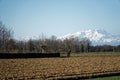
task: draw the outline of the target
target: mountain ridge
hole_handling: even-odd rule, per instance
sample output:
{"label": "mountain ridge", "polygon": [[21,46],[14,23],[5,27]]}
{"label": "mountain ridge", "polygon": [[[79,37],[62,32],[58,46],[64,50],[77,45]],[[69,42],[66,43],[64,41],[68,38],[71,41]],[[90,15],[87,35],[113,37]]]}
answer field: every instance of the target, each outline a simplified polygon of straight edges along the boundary
{"label": "mountain ridge", "polygon": [[91,41],[92,45],[112,45],[113,46],[120,45],[120,35],[114,35],[110,33],[107,32],[107,31],[99,29],[97,30],[93,30],[90,29],[86,30],[82,30],[78,32],[74,33],[70,33],[66,35],[59,37],[57,38],[63,40],[67,38],[67,39],[71,38],[75,38],[78,37],[79,39],[82,38],[87,38]]}

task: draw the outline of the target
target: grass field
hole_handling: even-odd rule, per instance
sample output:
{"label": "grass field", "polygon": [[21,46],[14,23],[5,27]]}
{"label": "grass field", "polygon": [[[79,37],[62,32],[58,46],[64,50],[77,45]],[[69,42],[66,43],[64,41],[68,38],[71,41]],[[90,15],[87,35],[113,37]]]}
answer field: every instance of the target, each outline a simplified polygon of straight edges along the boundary
{"label": "grass field", "polygon": [[72,57],[66,58],[68,57],[56,58],[35,58],[17,59],[0,59],[0,80],[9,79],[20,79],[23,80],[21,79],[31,80],[29,79],[36,80],[52,79],[56,79],[67,78],[65,79],[73,78],[88,77],[102,75],[114,73],[120,73],[120,56],[119,54],[113,55],[109,54],[105,55],[93,55],[89,55],[85,54],[87,55],[80,55],[76,57]]}
{"label": "grass field", "polygon": [[109,76],[111,77],[105,77],[99,78],[87,79],[90,80],[120,80],[120,76]]}

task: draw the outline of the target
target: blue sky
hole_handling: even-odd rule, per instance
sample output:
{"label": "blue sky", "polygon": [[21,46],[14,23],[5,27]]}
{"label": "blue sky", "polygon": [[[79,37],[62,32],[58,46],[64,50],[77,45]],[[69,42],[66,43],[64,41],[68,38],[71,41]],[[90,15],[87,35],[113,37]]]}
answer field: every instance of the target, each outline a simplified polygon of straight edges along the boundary
{"label": "blue sky", "polygon": [[0,21],[1,21],[8,27],[12,27],[14,31],[14,37],[18,39],[22,37],[31,37],[35,36],[37,37],[43,33],[44,35],[48,36],[48,37],[52,35],[59,36],[65,35],[69,33],[72,33],[77,32],[81,30],[92,29],[103,29],[110,33],[119,35],[120,33],[120,0],[0,0]]}

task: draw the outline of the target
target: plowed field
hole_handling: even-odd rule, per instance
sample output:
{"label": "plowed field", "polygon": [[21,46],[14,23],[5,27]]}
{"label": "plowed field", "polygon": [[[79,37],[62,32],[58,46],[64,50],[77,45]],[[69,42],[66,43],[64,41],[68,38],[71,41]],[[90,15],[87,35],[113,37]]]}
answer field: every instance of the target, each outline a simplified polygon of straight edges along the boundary
{"label": "plowed field", "polygon": [[52,79],[66,78],[71,77],[83,77],[88,76],[90,77],[94,75],[94,76],[99,75],[115,73],[120,73],[120,55],[86,55],[84,56],[75,57],[63,58],[36,58],[18,59],[0,59],[0,80],[5,79],[24,79],[28,80],[33,79],[37,80]]}

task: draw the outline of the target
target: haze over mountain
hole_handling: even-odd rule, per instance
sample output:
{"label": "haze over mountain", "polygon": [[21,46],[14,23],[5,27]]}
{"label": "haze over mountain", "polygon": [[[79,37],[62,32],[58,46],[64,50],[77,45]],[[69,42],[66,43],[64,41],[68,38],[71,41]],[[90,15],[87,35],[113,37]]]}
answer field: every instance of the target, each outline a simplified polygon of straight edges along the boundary
{"label": "haze over mountain", "polygon": [[82,38],[87,38],[91,41],[92,45],[114,45],[112,46],[120,45],[120,35],[114,35],[105,31],[106,30],[94,30],[88,29],[90,30],[84,30],[74,33],[70,33],[66,35],[59,37],[58,38],[58,39],[62,39],[63,40],[67,38],[69,39],[70,38],[74,38],[78,37],[79,39]]}

